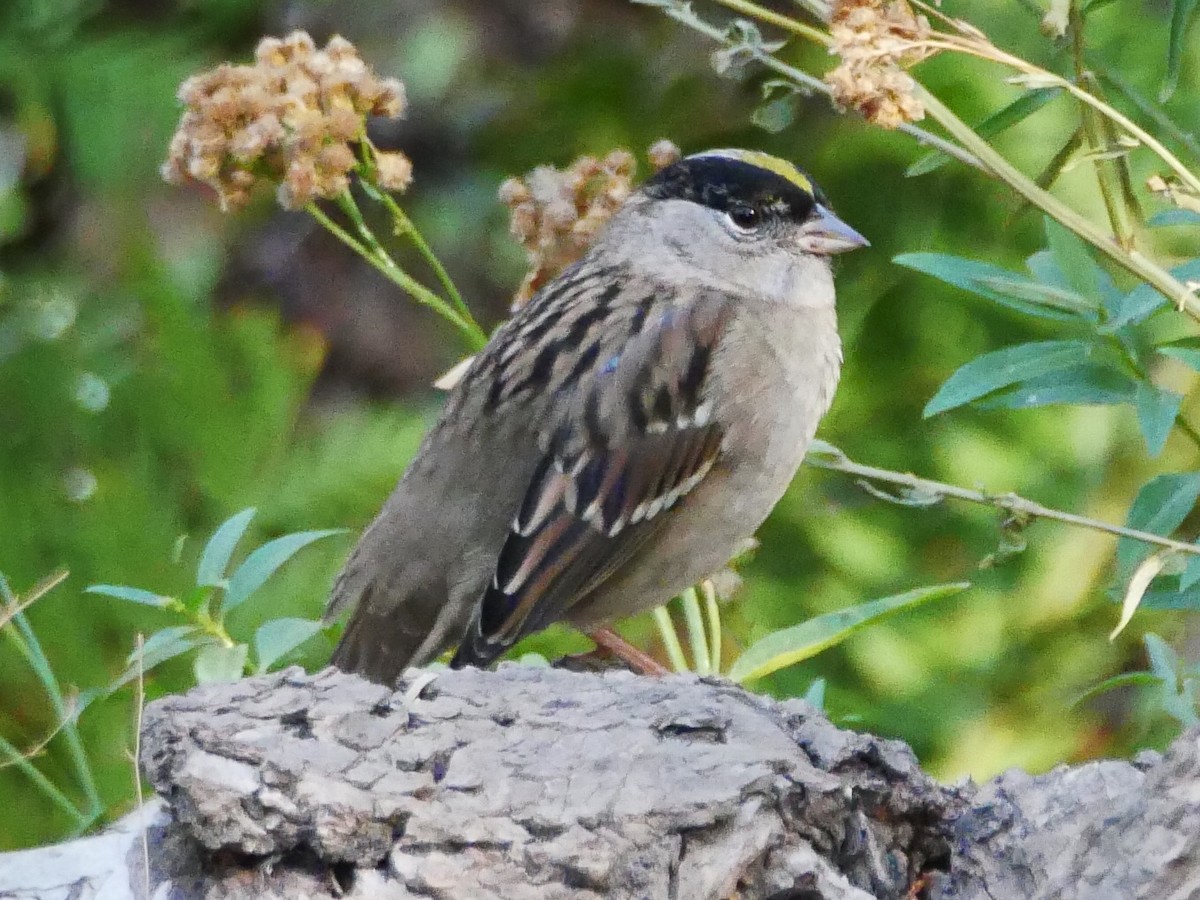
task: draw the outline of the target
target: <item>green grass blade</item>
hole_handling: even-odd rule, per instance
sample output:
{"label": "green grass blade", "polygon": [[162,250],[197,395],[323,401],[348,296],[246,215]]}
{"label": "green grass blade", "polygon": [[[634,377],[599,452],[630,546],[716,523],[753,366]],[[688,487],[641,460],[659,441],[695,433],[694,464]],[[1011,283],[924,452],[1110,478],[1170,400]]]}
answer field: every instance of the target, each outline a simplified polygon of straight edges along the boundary
{"label": "green grass blade", "polygon": [[662,605],[655,608],[653,612],[656,624],[673,669],[680,673],[689,672],[689,667],[676,630],[668,609],[666,605]]}
{"label": "green grass blade", "polygon": [[692,657],[694,671],[702,676],[712,674],[712,665],[700,606],[695,586],[682,593],[680,600],[684,614]]}

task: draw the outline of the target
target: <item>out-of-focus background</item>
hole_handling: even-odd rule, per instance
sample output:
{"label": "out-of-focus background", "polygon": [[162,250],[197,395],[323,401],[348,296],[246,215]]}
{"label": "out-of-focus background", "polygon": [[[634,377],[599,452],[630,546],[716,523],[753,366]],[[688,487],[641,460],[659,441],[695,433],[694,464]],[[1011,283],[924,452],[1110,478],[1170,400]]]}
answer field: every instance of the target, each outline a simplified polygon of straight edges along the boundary
{"label": "out-of-focus background", "polygon": [[[134,584],[166,595],[188,590],[202,542],[228,515],[254,505],[253,541],[312,528],[362,528],[393,486],[440,401],[430,382],[463,355],[456,337],[299,213],[282,213],[267,197],[239,216],[222,216],[200,191],[166,186],[157,173],[178,114],[175,89],[186,75],[224,59],[247,60],[260,36],[304,27],[319,40],[341,32],[379,72],[406,82],[408,115],[374,134],[413,159],[416,181],[403,201],[487,328],[501,320],[525,266],[495,192],[506,176],[623,146],[638,152],[665,136],[689,152],[717,146],[761,147],[811,171],[842,215],[873,242],[841,262],[838,280],[846,372],[821,436],[860,461],[992,491],[1015,491],[1044,503],[1119,523],[1150,474],[1196,467],[1195,447],[1176,441],[1150,460],[1127,407],[957,412],[923,421],[922,407],[954,368],[989,349],[1058,333],[890,262],[897,253],[937,250],[1016,267],[1043,244],[1042,221],[996,184],[956,163],[917,179],[903,173],[922,151],[911,138],[835,114],[820,97],[798,102],[793,121],[775,134],[752,124],[765,77],[751,67],[740,80],[715,75],[710,44],[650,8],[616,0],[364,0],[341,4],[279,0],[7,0],[0,11],[0,570],[18,592],[62,566],[71,576],[27,612],[60,681],[84,689],[113,680],[139,633],[163,628],[166,613],[83,593],[90,583]],[[937,776],[988,776],[1010,765],[1034,769],[1159,743],[1170,730],[1126,691],[1076,705],[1076,696],[1108,676],[1144,666],[1139,633],[1153,628],[1188,646],[1187,619],[1141,612],[1133,630],[1112,644],[1111,539],[1048,522],[1028,529],[1029,549],[990,569],[977,566],[1001,541],[994,510],[948,505],[915,510],[878,501],[843,476],[805,468],[764,531],[741,598],[726,610],[727,639],[739,645],[809,616],[920,585],[970,578],[970,592],[870,629],[836,650],[772,676],[764,686],[781,695],[802,695],[816,677],[827,679],[826,708],[836,720],[908,741]],[[1092,17],[1091,46],[1150,96],[1161,81],[1169,11],[1163,4],[1118,0]],[[277,616],[318,617],[330,582],[354,539],[351,533],[312,544],[236,615],[244,627]],[[79,722],[106,807],[131,796],[135,698],[130,688],[90,706]],[[17,748],[34,746],[58,721],[17,643],[0,640],[0,737]],[[56,838],[71,824],[17,766],[0,769],[0,794],[12,815],[0,816],[0,850]],[[979,121],[1013,96],[996,70],[948,57],[923,69],[926,82],[969,121]],[[1000,43],[1036,60],[1050,55],[1035,9],[1000,0],[955,5]],[[1053,107],[1004,136],[1000,145],[1021,164],[1045,162],[1075,123]],[[1164,109],[1185,127],[1200,122],[1200,65],[1185,65],[1181,85]],[[39,773],[72,794],[70,749],[52,741],[34,760]],[[188,684],[190,667],[180,660],[152,673],[151,696]],[[1092,197],[1094,173],[1082,165],[1059,179],[1064,196]],[[299,661],[317,667],[332,647],[326,635],[306,644]],[[654,648],[653,628],[634,628]],[[1187,57],[1200,56],[1195,28]],[[797,49],[814,66],[821,54]]]}

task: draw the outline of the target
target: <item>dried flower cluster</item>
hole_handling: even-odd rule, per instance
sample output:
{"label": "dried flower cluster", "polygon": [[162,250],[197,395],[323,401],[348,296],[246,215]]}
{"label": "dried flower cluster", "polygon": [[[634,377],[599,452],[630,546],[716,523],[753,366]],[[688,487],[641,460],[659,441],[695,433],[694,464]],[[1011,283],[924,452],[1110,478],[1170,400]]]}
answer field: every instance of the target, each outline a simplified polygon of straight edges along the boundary
{"label": "dried flower cluster", "polygon": [[841,108],[858,110],[868,121],[886,128],[896,128],[905,123],[917,121],[924,117],[924,107],[914,94],[915,82],[904,69],[931,54],[919,44],[930,36],[929,22],[922,16],[916,16],[904,0],[834,0],[830,28],[833,41],[831,52],[841,57],[841,63],[825,76],[834,100]]}
{"label": "dried flower cluster", "polygon": [[[627,150],[614,150],[601,160],[588,156],[579,157],[568,168],[561,170],[548,166],[538,167],[523,178],[509,178],[499,189],[499,198],[510,210],[510,230],[527,251],[530,268],[513,300],[513,310],[519,309],[545,284],[582,255],[605,223],[632,192],[637,164],[635,156]],[[665,140],[654,143],[647,154],[653,168],[657,171],[681,157],[678,147]]]}
{"label": "dried flower cluster", "polygon": [[[296,31],[284,39],[264,38],[257,47],[254,65],[225,64],[192,77],[181,85],[178,96],[185,109],[171,144],[162,175],[172,183],[195,181],[208,185],[216,192],[223,211],[244,207],[255,187],[262,183],[276,184],[280,205],[297,209],[316,197],[335,197],[349,186],[349,173],[357,166],[356,144],[363,139],[368,115],[396,117],[404,112],[404,88],[399,80],[379,77],[365,64],[352,43],[336,35],[320,50],[305,32]],[[376,180],[383,189],[403,190],[411,180],[411,163],[401,153],[375,153]]]}

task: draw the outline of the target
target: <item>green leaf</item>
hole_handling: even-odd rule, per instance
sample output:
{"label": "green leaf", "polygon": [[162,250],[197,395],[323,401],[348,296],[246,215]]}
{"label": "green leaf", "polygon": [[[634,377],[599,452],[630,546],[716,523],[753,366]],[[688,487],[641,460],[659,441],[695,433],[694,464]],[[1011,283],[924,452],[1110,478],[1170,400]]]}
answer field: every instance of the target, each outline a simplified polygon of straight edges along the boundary
{"label": "green leaf", "polygon": [[1174,425],[1183,398],[1179,394],[1159,388],[1147,382],[1138,383],[1134,401],[1140,428],[1150,456],[1156,456],[1161,452]]}
{"label": "green leaf", "polygon": [[128,657],[126,663],[126,670],[107,687],[110,694],[166,661],[190,651],[212,640],[209,636],[203,634],[197,626],[170,626],[156,632],[144,641],[140,649],[135,647]]}
{"label": "green leaf", "polygon": [[266,672],[275,662],[321,631],[323,623],[319,621],[297,618],[278,618],[264,623],[256,632],[254,641],[257,664],[256,671],[260,673]]}
{"label": "green leaf", "polygon": [[[1169,305],[1170,301],[1156,289],[1144,283],[1137,286],[1124,297],[1117,306],[1113,318],[1102,327],[1102,331],[1111,332],[1125,326],[1142,322],[1160,309]],[[1200,279],[1200,259],[1195,259],[1177,266],[1170,270],[1172,276],[1182,282]]]}
{"label": "green leaf", "polygon": [[1163,355],[1179,360],[1194,369],[1200,372],[1200,338],[1191,337],[1155,346],[1155,351]]}
{"label": "green leaf", "polygon": [[795,102],[791,96],[781,96],[765,102],[756,107],[751,114],[751,123],[773,134],[781,132],[794,122]]}
{"label": "green leaf", "polygon": [[344,533],[344,529],[330,529],[289,534],[266,543],[252,552],[230,578],[221,606],[222,617],[245,601],[250,595],[264,584],[276,570],[302,548],[320,539],[337,534]]}
{"label": "green leaf", "polygon": [[203,586],[223,586],[226,570],[234,550],[256,513],[256,508],[247,508],[228,519],[220,525],[204,548],[197,568],[197,584]]}
{"label": "green leaf", "polygon": [[235,681],[243,676],[249,649],[248,644],[237,644],[230,646],[215,643],[204,647],[197,655],[193,665],[196,681],[200,684]]}
{"label": "green leaf", "polygon": [[1095,685],[1078,695],[1072,702],[1071,706],[1076,706],[1090,699],[1110,692],[1115,689],[1128,686],[1157,686],[1162,683],[1157,676],[1150,672],[1129,672],[1111,677]]}
{"label": "green leaf", "polygon": [[1067,279],[1070,286],[1082,297],[1099,299],[1102,280],[1104,273],[1092,256],[1088,248],[1080,238],[1050,216],[1044,218],[1044,227],[1048,246],[1059,268]]}
{"label": "green leaf", "polygon": [[1184,209],[1168,209],[1155,214],[1148,219],[1146,225],[1153,227],[1182,226],[1190,225],[1195,226],[1200,226],[1200,212]]}
{"label": "green leaf", "polygon": [[[974,128],[978,135],[986,139],[1001,133],[1031,115],[1059,94],[1059,90],[1054,88],[1038,88],[1023,94],[1011,103],[989,117]],[[940,151],[933,151],[926,154],[909,166],[905,173],[906,177],[915,177],[936,170],[950,161],[951,157]]]}
{"label": "green leaf", "polygon": [[889,617],[932,601],[957,594],[969,587],[969,583],[954,583],[927,587],[861,604],[847,609],[823,615],[767,635],[745,651],[732,666],[728,677],[739,683],[765,676],[777,670],[804,660],[840,643],[854,634]]}
{"label": "green leaf", "polygon": [[803,699],[816,709],[820,710],[824,709],[826,686],[826,680],[823,678],[816,678],[811,682],[804,695]]}
{"label": "green leaf", "polygon": [[1088,361],[1094,347],[1084,341],[1047,341],[1023,344],[990,353],[969,362],[957,370],[942,386],[925,407],[924,416],[929,417],[963,405],[993,392],[1030,379],[1073,368]]}
{"label": "green leaf", "polygon": [[1200,582],[1200,556],[1193,555],[1188,560],[1183,571],[1179,577],[1179,588],[1180,592],[1186,592],[1198,582]]}
{"label": "green leaf", "polygon": [[97,584],[85,587],[85,593],[95,594],[158,608],[166,608],[174,602],[174,598],[157,594],[143,589],[120,585]]}
{"label": "green leaf", "polygon": [[[1191,511],[1200,495],[1200,472],[1160,475],[1150,480],[1141,490],[1131,506],[1126,524],[1130,528],[1167,536],[1177,529]],[[1118,581],[1127,582],[1140,562],[1154,549],[1139,541],[1123,537],[1118,543],[1116,554],[1116,565]]]}
{"label": "green leaf", "polygon": [[1094,305],[1072,293],[1041,284],[1022,275],[991,264],[943,254],[929,253],[908,253],[893,258],[895,263],[924,273],[1019,312],[1038,317],[1063,321],[1077,321],[1081,312],[1091,313]]}
{"label": "green leaf", "polygon": [[1010,390],[1006,390],[975,402],[976,409],[1021,409],[1060,404],[1085,405],[1113,405],[1132,401],[1138,384],[1122,373],[1100,363],[1086,363],[1082,365],[1026,380]]}
{"label": "green leaf", "polygon": [[1177,87],[1183,63],[1185,42],[1189,24],[1197,6],[1197,0],[1174,0],[1173,5],[1168,46],[1166,71],[1159,95],[1159,101],[1164,103],[1171,98]]}

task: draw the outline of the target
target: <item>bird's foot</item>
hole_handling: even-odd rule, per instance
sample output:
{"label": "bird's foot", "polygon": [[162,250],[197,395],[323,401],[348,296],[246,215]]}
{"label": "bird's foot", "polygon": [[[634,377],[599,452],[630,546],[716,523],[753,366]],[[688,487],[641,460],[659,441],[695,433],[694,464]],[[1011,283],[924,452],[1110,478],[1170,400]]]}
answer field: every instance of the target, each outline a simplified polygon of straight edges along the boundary
{"label": "bird's foot", "polygon": [[646,653],[626,641],[610,628],[604,627],[586,632],[596,644],[598,649],[623,661],[630,669],[639,674],[655,677],[659,677],[670,674],[670,670]]}

